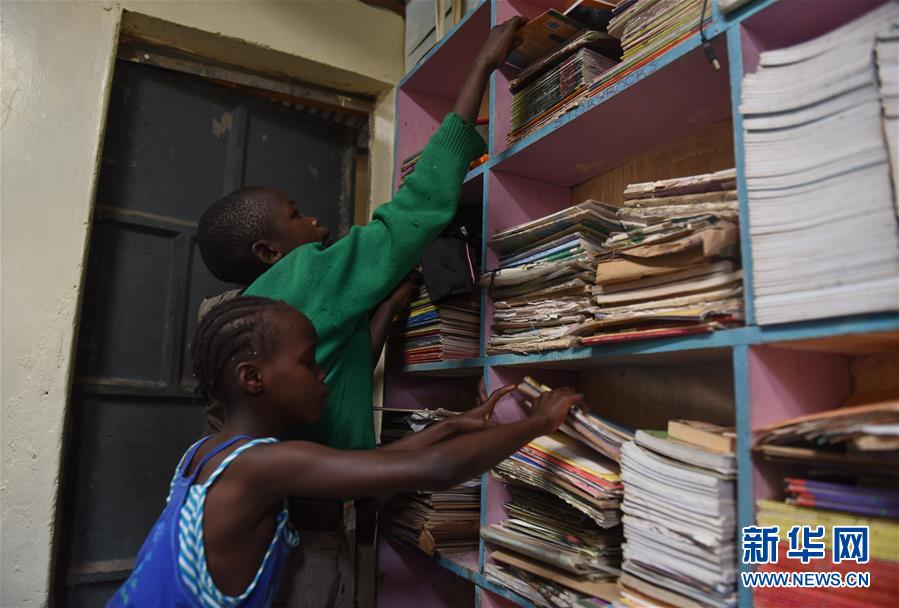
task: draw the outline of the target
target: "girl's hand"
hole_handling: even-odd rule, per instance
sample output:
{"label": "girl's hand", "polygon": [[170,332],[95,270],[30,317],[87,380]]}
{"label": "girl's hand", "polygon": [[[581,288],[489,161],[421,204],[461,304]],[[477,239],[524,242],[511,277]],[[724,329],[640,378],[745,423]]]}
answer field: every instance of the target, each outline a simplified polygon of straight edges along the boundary
{"label": "girl's hand", "polygon": [[479,63],[487,70],[492,71],[503,65],[511,49],[520,44],[520,40],[515,38],[516,31],[528,22],[524,17],[516,16],[499,25],[493,27],[482,49],[478,58]]}
{"label": "girl's hand", "polygon": [[496,405],[501,398],[515,390],[515,385],[508,385],[496,390],[488,398],[482,379],[478,387],[478,405],[453,419],[457,432],[466,433],[488,428],[496,424],[492,420],[492,415]]}
{"label": "girl's hand", "polygon": [[547,428],[547,434],[558,430],[573,405],[583,403],[583,395],[576,392],[572,388],[566,387],[541,394],[534,402],[530,413],[530,417],[541,417],[546,420]]}

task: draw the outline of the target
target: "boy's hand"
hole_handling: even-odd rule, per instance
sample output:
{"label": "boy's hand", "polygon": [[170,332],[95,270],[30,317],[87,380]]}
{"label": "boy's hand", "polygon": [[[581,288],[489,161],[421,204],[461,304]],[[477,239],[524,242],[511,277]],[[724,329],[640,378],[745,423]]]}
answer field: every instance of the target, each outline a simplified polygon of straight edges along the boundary
{"label": "boy's hand", "polygon": [[487,428],[495,424],[492,420],[492,415],[496,405],[501,398],[515,390],[515,385],[508,385],[496,390],[487,398],[482,379],[478,388],[478,405],[453,419],[456,427],[457,432],[464,433],[470,432]]}
{"label": "boy's hand", "polygon": [[515,17],[492,29],[477,58],[461,90],[452,111],[460,116],[471,125],[475,124],[483,96],[491,74],[494,70],[503,64],[510,50],[515,44],[515,33],[527,21],[521,17]]}
{"label": "boy's hand", "polygon": [[541,417],[545,419],[547,427],[547,434],[558,430],[572,406],[583,402],[583,395],[574,391],[574,389],[566,387],[566,388],[557,389],[541,394],[534,402],[530,413],[530,417]]}
{"label": "boy's hand", "polygon": [[520,44],[521,40],[515,38],[516,32],[528,22],[524,17],[516,16],[499,25],[493,27],[479,54],[478,61],[485,69],[491,71],[503,65],[511,49]]}

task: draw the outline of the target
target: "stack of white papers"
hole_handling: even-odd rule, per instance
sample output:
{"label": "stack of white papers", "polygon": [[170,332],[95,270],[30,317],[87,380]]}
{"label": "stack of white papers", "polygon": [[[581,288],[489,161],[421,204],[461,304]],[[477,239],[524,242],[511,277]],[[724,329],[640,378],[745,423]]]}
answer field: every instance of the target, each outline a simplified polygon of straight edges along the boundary
{"label": "stack of white papers", "polygon": [[[895,202],[882,115],[881,91],[877,81],[877,61],[886,72],[896,57],[876,59],[875,44],[879,33],[886,33],[882,48],[887,56],[891,27],[897,17],[897,4],[892,2],[824,36],[796,46],[762,53],[757,71],[744,77],[741,110],[744,116],[747,182],[756,315],[759,325],[861,313],[899,310],[899,243]],[[889,100],[896,85],[887,85],[884,98]]]}
{"label": "stack of white papers", "polygon": [[[679,606],[694,605],[728,608],[736,605],[736,513],[734,476],[669,458],[640,443],[646,433],[639,431],[636,442],[628,442],[622,447],[621,474],[626,489],[622,506],[625,539],[622,584],[622,595],[629,593],[642,596],[643,600]],[[660,443],[673,440],[657,437]]]}

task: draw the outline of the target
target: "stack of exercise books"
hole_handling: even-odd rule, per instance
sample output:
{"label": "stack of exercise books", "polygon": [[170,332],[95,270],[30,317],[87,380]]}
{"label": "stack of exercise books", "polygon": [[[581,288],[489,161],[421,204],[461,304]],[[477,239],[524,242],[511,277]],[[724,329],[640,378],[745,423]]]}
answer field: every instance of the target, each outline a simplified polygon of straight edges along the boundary
{"label": "stack of exercise books", "polygon": [[379,510],[379,521],[385,533],[419,549],[430,555],[437,553],[446,554],[470,551],[478,548],[478,531],[480,524],[480,477],[450,489],[437,492],[418,492],[394,496],[382,503]]}
{"label": "stack of exercise books", "polygon": [[[596,597],[610,603],[618,592],[610,583],[619,575],[621,535],[620,521],[621,481],[617,464],[562,433],[537,438],[494,468],[494,475],[506,483],[512,498],[506,505],[510,518],[481,529],[481,536],[495,548],[489,573],[492,580],[525,595],[540,605],[578,605],[573,601]],[[572,603],[558,604],[553,597],[567,597]]]}
{"label": "stack of exercise books", "polygon": [[888,56],[896,33],[897,3],[891,2],[834,31],[796,46],[764,52],[759,57],[759,69],[743,78],[741,106],[745,135],[746,167],[756,320],[762,325],[852,314],[899,311],[899,230],[897,226],[897,197],[891,179],[888,140],[896,141],[896,58]]}
{"label": "stack of exercise books", "polygon": [[480,316],[480,300],[478,294],[466,294],[453,297],[436,305],[431,302],[426,288],[423,284],[413,297],[409,305],[397,316],[389,342],[390,346],[389,354],[391,365],[407,365],[453,359],[473,358],[479,356]]}
{"label": "stack of exercise books", "polygon": [[589,48],[582,48],[574,52],[519,91],[513,94],[511,106],[511,130],[508,140],[513,141],[533,122],[553,107],[585,90],[597,76],[616,65],[617,61]]}
{"label": "stack of exercise books", "polygon": [[[480,518],[480,479],[478,478],[444,491],[404,493],[381,499],[379,507],[379,520],[382,529],[386,534],[407,544],[418,548],[428,554],[464,552],[477,549]],[[380,446],[386,446],[422,430],[435,423],[460,413],[441,408],[435,409],[417,409],[386,407],[380,409],[381,417]]]}
{"label": "stack of exercise books", "polygon": [[[831,588],[759,588],[755,590],[755,605],[764,607],[785,605],[838,605],[850,608],[894,606],[899,583],[899,435],[899,399],[870,402],[870,397],[862,395],[835,409],[791,419],[762,429],[756,448],[766,459],[789,462],[796,476],[783,477],[784,500],[758,500],[757,505],[758,526],[779,526],[779,550],[777,562],[758,566],[762,572],[796,572],[824,570],[842,572],[870,572],[870,587],[849,589]],[[792,526],[824,526],[824,555],[805,564],[786,555],[790,548],[787,533]],[[834,564],[834,526],[868,529],[869,562],[844,561]]]}
{"label": "stack of exercise books", "polygon": [[887,399],[870,401],[857,404],[853,400],[839,408],[785,420],[773,425],[757,430],[760,435],[753,449],[768,460],[794,463],[807,466],[811,464],[833,466],[858,472],[877,471],[894,467],[899,477],[899,399]]}
{"label": "stack of exercise books", "polygon": [[595,307],[594,321],[578,329],[584,345],[632,339],[676,336],[709,331],[739,324],[744,319],[742,272],[740,268],[738,215],[735,170],[730,169],[713,173],[629,185],[624,193],[625,202],[618,212],[619,221],[627,229],[602,243],[607,256],[598,261],[592,302]]}
{"label": "stack of exercise books", "polygon": [[493,582],[508,587],[539,605],[559,605],[551,601],[553,597],[564,598],[569,602],[560,605],[569,606],[590,598],[613,599],[617,592],[614,580],[620,573],[621,526],[607,530],[600,527],[588,517],[551,494],[525,486],[506,484],[512,498],[504,504],[510,516],[500,524],[484,528],[483,537],[499,548],[490,552],[491,563],[487,564],[486,572]]}
{"label": "stack of exercise books", "polygon": [[604,252],[602,243],[611,235],[622,229],[616,214],[618,208],[590,200],[558,212],[499,232],[491,237],[487,243],[499,254],[499,268],[481,277],[481,282],[489,288],[494,301],[493,333],[488,344],[490,352],[527,352],[572,346],[577,343],[577,338],[569,335],[571,330],[592,317],[589,288],[594,282],[596,264]]}
{"label": "stack of exercise books", "polygon": [[608,35],[619,39],[623,53],[621,61],[596,75],[588,86],[579,88],[576,92],[565,97],[518,129],[511,132],[508,137],[509,141],[515,141],[539,129],[562,116],[609,87],[621,81],[632,73],[697,33],[703,16],[706,23],[712,18],[711,0],[625,0],[612,9],[612,17],[607,26]]}
{"label": "stack of exercise books", "polygon": [[[878,78],[879,82],[881,103],[883,109],[882,122],[890,159],[892,181],[895,193],[899,192],[899,21],[894,21],[890,27],[885,29],[879,33],[875,49]],[[897,214],[899,214],[899,194],[894,197]]]}
{"label": "stack of exercise books", "polygon": [[733,430],[702,423],[679,421],[679,425],[669,426],[668,432],[638,430],[634,442],[627,442],[622,449],[621,474],[624,485],[623,519],[625,540],[623,547],[623,573],[619,580],[622,606],[705,606],[725,608],[737,605],[736,590],[737,583],[735,457],[731,450]]}

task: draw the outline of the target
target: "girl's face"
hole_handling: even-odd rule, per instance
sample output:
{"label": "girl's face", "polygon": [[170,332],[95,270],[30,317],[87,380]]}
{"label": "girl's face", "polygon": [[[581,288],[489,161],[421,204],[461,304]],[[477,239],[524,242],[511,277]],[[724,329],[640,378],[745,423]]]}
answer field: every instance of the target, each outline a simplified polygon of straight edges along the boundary
{"label": "girl's face", "polygon": [[315,423],[321,416],[327,405],[329,389],[324,382],[326,374],[317,364],[315,358],[316,336],[314,327],[308,320],[294,309],[286,305],[269,311],[265,322],[270,323],[271,341],[270,351],[259,364],[264,386],[263,402],[267,414],[287,425]]}

